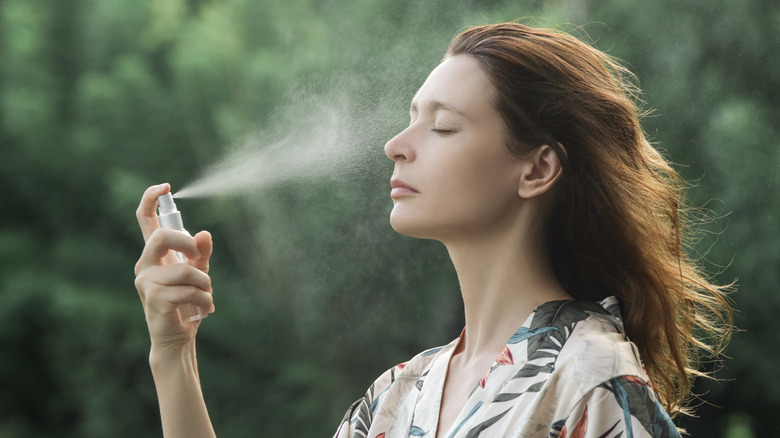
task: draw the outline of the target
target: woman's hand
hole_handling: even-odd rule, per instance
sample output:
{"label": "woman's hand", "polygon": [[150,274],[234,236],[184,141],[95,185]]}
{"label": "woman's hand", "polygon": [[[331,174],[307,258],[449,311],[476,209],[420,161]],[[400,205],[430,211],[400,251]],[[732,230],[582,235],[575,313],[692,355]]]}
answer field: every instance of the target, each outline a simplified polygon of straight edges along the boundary
{"label": "woman's hand", "polygon": [[[148,188],[145,192],[137,211],[137,218],[146,242],[144,250],[135,267],[135,284],[142,302],[151,339],[150,365],[157,390],[164,436],[170,438],[214,438],[215,434],[211,424],[200,386],[194,340],[200,322],[183,322],[178,307],[183,304],[198,305],[206,314],[213,311],[211,280],[208,275],[209,260],[212,250],[211,235],[207,232],[201,232],[192,237],[180,231],[160,228],[156,210],[158,197],[170,191],[168,183]],[[180,252],[187,257],[186,263],[179,262],[175,252]]]}
{"label": "woman's hand", "polygon": [[[182,349],[193,342],[200,322],[182,322],[178,308],[181,304],[193,304],[201,308],[205,314],[211,313],[213,309],[211,280],[208,275],[209,261],[212,250],[211,234],[203,231],[193,237],[179,231],[160,228],[156,210],[158,197],[170,191],[168,183],[148,188],[145,192],[138,208],[136,215],[146,243],[144,250],[135,267],[136,278],[135,283],[143,306],[152,343],[152,350],[175,352]],[[173,251],[182,252],[189,260],[185,263],[179,262]]]}

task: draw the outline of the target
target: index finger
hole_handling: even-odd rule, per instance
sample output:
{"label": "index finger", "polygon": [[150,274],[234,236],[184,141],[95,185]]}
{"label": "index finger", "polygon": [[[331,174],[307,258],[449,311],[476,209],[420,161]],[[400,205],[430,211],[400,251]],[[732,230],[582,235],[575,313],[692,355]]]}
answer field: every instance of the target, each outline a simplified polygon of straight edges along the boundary
{"label": "index finger", "polygon": [[136,213],[136,217],[142,232],[145,241],[147,241],[151,235],[159,226],[159,221],[156,213],[157,205],[157,198],[162,195],[170,191],[170,185],[167,183],[148,187],[143,195]]}

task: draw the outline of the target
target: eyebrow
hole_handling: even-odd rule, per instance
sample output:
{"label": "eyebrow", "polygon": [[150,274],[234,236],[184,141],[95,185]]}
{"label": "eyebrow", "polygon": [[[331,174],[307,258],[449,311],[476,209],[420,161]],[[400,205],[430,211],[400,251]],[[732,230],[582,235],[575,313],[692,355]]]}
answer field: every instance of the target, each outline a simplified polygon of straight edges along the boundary
{"label": "eyebrow", "polygon": [[[434,112],[438,110],[444,110],[456,113],[468,119],[473,119],[468,114],[448,104],[438,100],[434,100],[426,102],[425,109],[431,112]],[[410,107],[410,112],[418,113],[418,105],[413,101]]]}

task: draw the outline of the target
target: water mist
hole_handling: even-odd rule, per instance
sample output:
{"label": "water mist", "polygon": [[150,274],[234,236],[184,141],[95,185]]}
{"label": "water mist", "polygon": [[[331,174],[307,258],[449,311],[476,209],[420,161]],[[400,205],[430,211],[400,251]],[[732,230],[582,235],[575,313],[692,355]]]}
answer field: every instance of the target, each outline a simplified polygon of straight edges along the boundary
{"label": "water mist", "polygon": [[360,120],[355,120],[346,106],[319,98],[289,106],[283,115],[273,122],[275,129],[255,131],[237,143],[222,161],[207,168],[205,176],[176,192],[173,198],[183,198],[245,195],[276,184],[307,181],[312,182],[322,178],[365,172],[384,158],[381,147],[368,130],[377,124],[372,120],[378,115],[359,114]]}

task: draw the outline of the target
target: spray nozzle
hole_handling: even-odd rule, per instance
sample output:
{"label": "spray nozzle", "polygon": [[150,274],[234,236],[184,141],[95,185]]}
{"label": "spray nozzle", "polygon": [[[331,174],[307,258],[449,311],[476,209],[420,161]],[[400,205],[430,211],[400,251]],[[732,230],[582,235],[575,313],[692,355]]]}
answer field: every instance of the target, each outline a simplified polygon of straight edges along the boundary
{"label": "spray nozzle", "polygon": [[158,201],[159,213],[160,215],[172,213],[177,212],[177,208],[174,202],[172,194],[170,192],[165,194],[158,197]]}
{"label": "spray nozzle", "polygon": [[181,215],[174,202],[171,193],[167,193],[158,197],[158,204],[160,225],[164,228],[179,230],[183,230],[184,229]]}

